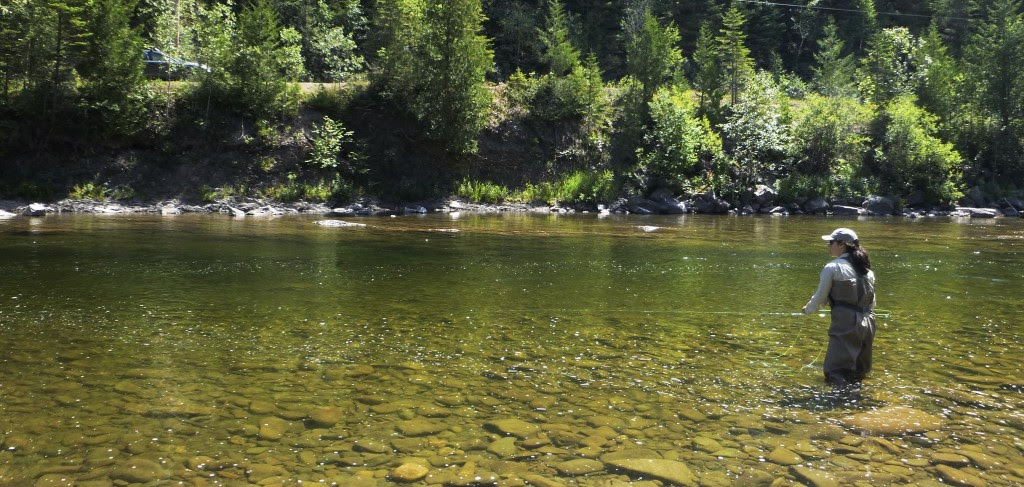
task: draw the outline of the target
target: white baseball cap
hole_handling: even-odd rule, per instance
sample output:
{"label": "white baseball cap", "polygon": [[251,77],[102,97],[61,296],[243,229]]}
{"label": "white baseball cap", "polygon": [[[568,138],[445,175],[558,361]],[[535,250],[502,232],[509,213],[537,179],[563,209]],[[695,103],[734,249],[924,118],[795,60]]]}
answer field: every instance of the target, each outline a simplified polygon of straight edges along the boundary
{"label": "white baseball cap", "polygon": [[838,241],[854,243],[858,242],[858,236],[853,230],[846,228],[837,228],[829,235],[825,235],[821,237],[823,240],[830,241],[834,240]]}

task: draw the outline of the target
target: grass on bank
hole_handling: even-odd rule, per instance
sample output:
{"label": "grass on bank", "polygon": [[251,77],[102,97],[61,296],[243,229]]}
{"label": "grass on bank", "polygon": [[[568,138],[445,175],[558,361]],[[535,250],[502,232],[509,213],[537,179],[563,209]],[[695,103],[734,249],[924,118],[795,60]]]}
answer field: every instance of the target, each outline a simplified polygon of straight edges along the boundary
{"label": "grass on bank", "polygon": [[505,186],[486,181],[476,181],[467,178],[460,183],[456,190],[456,195],[474,203],[495,204],[503,202],[557,204],[595,203],[608,202],[615,198],[617,192],[613,174],[609,169],[593,171],[575,171],[558,180],[543,182],[536,184],[528,183],[521,189],[511,190]]}
{"label": "grass on bank", "polygon": [[124,200],[136,196],[135,192],[131,187],[126,185],[110,188],[106,185],[90,181],[83,183],[74,185],[68,195],[68,198],[74,200],[92,200],[96,201],[119,200]]}

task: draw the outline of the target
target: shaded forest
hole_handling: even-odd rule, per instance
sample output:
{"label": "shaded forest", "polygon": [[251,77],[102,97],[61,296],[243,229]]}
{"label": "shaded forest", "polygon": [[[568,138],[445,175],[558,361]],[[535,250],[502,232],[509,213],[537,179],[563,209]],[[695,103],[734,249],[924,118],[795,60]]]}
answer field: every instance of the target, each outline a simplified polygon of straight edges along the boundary
{"label": "shaded forest", "polygon": [[[479,201],[593,203],[665,189],[677,195],[710,192],[733,201],[760,184],[774,188],[784,200],[803,197],[852,198],[881,193],[915,206],[949,205],[976,187],[991,198],[1021,195],[1024,178],[1024,15],[1018,0],[846,1],[582,1],[262,0],[8,0],[0,8],[0,196],[24,198],[125,198],[187,193],[207,200],[232,195],[339,201],[365,196],[407,201],[457,194]],[[167,60],[155,75],[141,53],[148,48],[160,50]]]}

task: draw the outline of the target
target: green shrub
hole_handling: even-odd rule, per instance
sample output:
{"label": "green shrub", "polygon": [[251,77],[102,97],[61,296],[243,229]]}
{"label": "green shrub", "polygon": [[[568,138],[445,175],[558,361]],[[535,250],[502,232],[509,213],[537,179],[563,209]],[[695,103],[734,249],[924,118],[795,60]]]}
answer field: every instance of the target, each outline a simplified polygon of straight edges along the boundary
{"label": "green shrub", "polygon": [[345,129],[342,123],[325,116],[322,124],[313,130],[314,137],[313,142],[313,149],[310,157],[306,162],[316,167],[323,169],[337,168],[342,159],[344,146],[351,143],[353,132]]}
{"label": "green shrub", "polygon": [[68,196],[69,199],[78,200],[91,200],[102,201],[107,199],[108,190],[105,186],[94,182],[86,182],[84,183],[74,185]]}
{"label": "green shrub", "polygon": [[544,182],[536,185],[528,182],[523,189],[514,193],[510,199],[524,203],[537,203],[554,204],[557,199],[557,189],[554,183],[548,182]]}
{"label": "green shrub", "polygon": [[467,178],[462,181],[459,185],[456,192],[457,195],[475,203],[500,203],[508,198],[509,192],[507,188],[496,184],[484,181],[473,181]]}
{"label": "green shrub", "polygon": [[684,90],[674,86],[660,88],[655,94],[650,104],[651,126],[644,135],[644,146],[636,152],[641,171],[645,176],[642,185],[656,187],[665,186],[677,191],[684,189],[689,178],[693,176],[697,167],[702,136],[702,126],[695,114],[695,104]]}
{"label": "green shrub", "polygon": [[794,127],[794,145],[797,168],[803,173],[831,173],[838,165],[845,163],[859,168],[868,149],[868,132],[873,113],[872,107],[850,98],[811,95],[797,111]]}
{"label": "green shrub", "polygon": [[606,202],[615,198],[614,174],[609,170],[600,171],[577,171],[568,175],[556,184],[556,197],[559,203],[589,203]]}
{"label": "green shrub", "polygon": [[248,188],[243,185],[237,186],[227,185],[217,188],[213,188],[204,184],[200,189],[200,199],[204,202],[208,203],[234,196],[242,196],[248,193]]}
{"label": "green shrub", "polygon": [[880,189],[892,195],[905,196],[920,190],[928,203],[942,203],[956,200],[960,195],[958,187],[960,182],[961,158],[951,144],[942,141],[936,137],[936,117],[916,105],[915,97],[907,95],[896,98],[884,107],[878,118],[878,145],[874,151],[873,172],[879,179]]}
{"label": "green shrub", "polygon": [[744,92],[740,94],[738,102],[733,105],[728,120],[722,127],[727,150],[733,155],[739,165],[741,183],[751,187],[755,182],[772,181],[783,167],[792,150],[792,139],[790,114],[788,100],[776,84],[770,75],[764,72],[759,72],[750,79]]}

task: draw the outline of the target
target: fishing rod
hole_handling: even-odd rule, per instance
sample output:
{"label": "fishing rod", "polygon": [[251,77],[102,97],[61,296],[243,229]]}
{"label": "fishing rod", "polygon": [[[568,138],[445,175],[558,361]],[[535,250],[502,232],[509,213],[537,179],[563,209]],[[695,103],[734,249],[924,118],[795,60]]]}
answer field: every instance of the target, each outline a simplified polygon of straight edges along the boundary
{"label": "fishing rod", "polygon": [[[574,313],[626,313],[649,314],[680,314],[713,315],[760,316],[787,317],[795,317],[814,316],[823,317],[827,314],[822,312],[807,314],[800,312],[773,312],[739,311],[701,310],[660,310],[626,309],[619,308],[615,309],[585,308],[535,308],[533,309],[509,309],[504,311],[513,312],[551,312]],[[891,318],[891,311],[882,309],[874,309],[875,317]]]}

